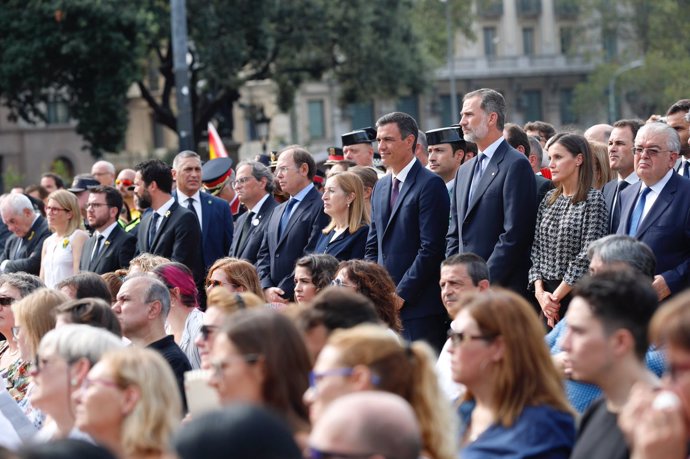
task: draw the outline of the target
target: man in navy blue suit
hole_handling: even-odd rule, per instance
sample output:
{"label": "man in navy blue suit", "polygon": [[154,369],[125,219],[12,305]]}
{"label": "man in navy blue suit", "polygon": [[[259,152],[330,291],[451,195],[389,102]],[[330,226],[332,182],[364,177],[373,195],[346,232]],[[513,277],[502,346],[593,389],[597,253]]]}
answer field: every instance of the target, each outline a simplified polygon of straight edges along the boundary
{"label": "man in navy blue suit", "polygon": [[194,214],[199,224],[202,234],[203,256],[204,264],[206,271],[217,259],[228,256],[231,248],[233,236],[233,219],[229,207],[225,201],[200,190],[202,185],[201,176],[201,161],[199,155],[192,151],[183,151],[174,157],[172,174],[176,182],[176,189],[175,196],[178,202]]}
{"label": "man in navy blue suit", "polygon": [[441,301],[439,282],[439,267],[444,258],[445,235],[448,227],[449,204],[448,191],[442,178],[422,166],[415,156],[418,128],[415,119],[405,113],[395,112],[382,116],[377,122],[377,139],[382,160],[390,173],[377,182],[372,195],[372,218],[366,248],[365,259],[379,263],[386,268],[397,286],[397,306],[403,325],[403,335],[410,340],[424,339],[439,351],[443,346],[449,324],[447,314]]}
{"label": "man in navy blue suit", "polygon": [[690,181],[675,172],[673,167],[681,150],[681,142],[676,130],[664,123],[649,123],[640,128],[635,139],[634,156],[635,170],[640,181],[627,187],[621,194],[621,218],[617,233],[630,235],[645,243],[652,249],[657,259],[656,273],[652,284],[660,301],[689,287],[690,259]]}
{"label": "man in navy blue suit", "polygon": [[467,94],[463,99],[462,115],[460,124],[466,141],[476,142],[480,154],[459,168],[455,181],[455,194],[451,201],[451,221],[447,239],[446,256],[462,253],[472,252],[487,260],[491,284],[506,287],[527,297],[527,273],[529,268],[531,244],[533,239],[536,220],[536,192],[535,175],[527,158],[509,145],[503,137],[506,109],[505,100],[501,94],[491,89],[484,88]]}
{"label": "man in navy blue suit", "polygon": [[274,209],[269,219],[258,256],[257,268],[262,287],[269,302],[286,303],[294,297],[294,268],[296,260],[314,249],[323,228],[328,224],[328,217],[324,212],[320,194],[313,185],[313,179],[316,172],[316,164],[310,153],[301,146],[293,145],[284,148],[279,155],[276,167],[276,177],[282,190],[290,195],[290,199]]}

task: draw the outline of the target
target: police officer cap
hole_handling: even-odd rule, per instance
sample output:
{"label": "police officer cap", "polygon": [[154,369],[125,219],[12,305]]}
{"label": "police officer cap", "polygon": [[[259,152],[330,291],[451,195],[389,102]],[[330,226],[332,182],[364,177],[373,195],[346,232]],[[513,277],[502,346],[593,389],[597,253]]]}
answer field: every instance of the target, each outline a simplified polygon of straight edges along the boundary
{"label": "police officer cap", "polygon": [[446,143],[453,143],[457,142],[465,144],[465,142],[462,135],[457,127],[446,127],[432,130],[425,132],[427,139],[428,145],[436,145]]}
{"label": "police officer cap", "polygon": [[224,157],[213,159],[205,163],[202,167],[202,182],[215,182],[228,176],[231,171],[231,169],[233,162],[231,158]]}
{"label": "police officer cap", "polygon": [[352,131],[341,136],[343,146],[347,146],[352,145],[366,143],[372,143],[376,138],[376,129],[369,127],[366,128]]}

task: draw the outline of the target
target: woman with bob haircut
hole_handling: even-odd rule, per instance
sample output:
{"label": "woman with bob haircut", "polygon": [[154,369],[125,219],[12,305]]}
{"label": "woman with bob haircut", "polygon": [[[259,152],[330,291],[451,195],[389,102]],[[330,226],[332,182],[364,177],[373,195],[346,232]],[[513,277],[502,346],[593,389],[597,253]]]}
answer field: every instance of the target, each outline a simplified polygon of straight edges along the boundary
{"label": "woman with bob haircut", "polygon": [[224,326],[215,338],[210,358],[212,373],[209,384],[216,389],[224,405],[239,402],[263,405],[271,409],[285,419],[298,440],[303,440],[310,429],[307,409],[302,399],[302,395],[308,386],[308,377],[311,366],[309,355],[304,342],[298,330],[289,318],[274,310],[261,308],[241,310],[229,316]]}
{"label": "woman with bob haircut", "polygon": [[35,389],[31,392],[31,404],[47,415],[47,420],[42,429],[34,439],[40,441],[47,441],[63,438],[84,438],[83,434],[74,428],[75,418],[73,405],[71,401],[72,394],[81,386],[87,373],[100,359],[105,352],[125,347],[122,340],[105,330],[86,325],[68,324],[48,332],[41,340],[31,373]]}
{"label": "woman with bob haircut", "polygon": [[145,348],[130,347],[105,353],[97,364],[89,371],[80,388],[72,394],[76,405],[75,414],[75,427],[92,437],[94,441],[107,447],[119,458],[137,459],[144,458],[148,459],[169,457],[169,447],[172,436],[180,421],[182,410],[182,405],[177,384],[170,366],[158,352]]}
{"label": "woman with bob haircut", "polygon": [[299,304],[309,303],[315,297],[317,293],[330,285],[335,276],[338,265],[338,259],[329,254],[309,254],[298,259],[295,266],[294,275],[294,291],[295,301]]}
{"label": "woman with bob haircut", "polygon": [[351,288],[370,299],[375,306],[380,319],[393,331],[400,333],[402,329],[401,318],[395,309],[396,299],[396,286],[387,270],[379,264],[363,260],[350,260],[339,263],[338,272],[334,281],[336,285]]}
{"label": "woman with bob haircut", "polygon": [[166,286],[170,293],[170,309],[166,321],[167,331],[173,334],[175,341],[186,355],[193,369],[199,369],[201,364],[199,352],[195,342],[200,333],[204,315],[198,307],[198,292],[191,270],[183,264],[176,262],[168,262],[155,267],[153,271]]}
{"label": "woman with bob haircut", "polygon": [[83,222],[77,198],[74,194],[66,190],[56,190],[49,195],[46,209],[48,225],[53,234],[46,239],[43,244],[41,258],[40,277],[45,283],[48,288],[53,288],[62,280],[79,272],[80,259],[83,247],[89,236],[83,229]]}
{"label": "woman with bob haircut", "polygon": [[550,160],[549,168],[556,188],[548,192],[540,204],[538,209],[535,233],[531,254],[532,266],[529,271],[529,283],[549,327],[553,327],[565,314],[571,298],[570,292],[577,281],[588,272],[589,264],[587,250],[590,243],[606,235],[608,231],[608,213],[602,193],[593,188],[593,157],[587,140],[581,135],[560,133],[550,139],[547,148]]}
{"label": "woman with bob haircut", "polygon": [[369,212],[365,201],[363,182],[357,174],[350,172],[340,172],[329,175],[325,185],[322,197],[325,213],[331,217],[330,223],[324,228],[313,253],[322,253],[329,254],[340,260],[363,259],[370,221]]}
{"label": "woman with bob haircut", "polygon": [[493,289],[479,294],[468,294],[466,304],[456,317],[453,330],[449,331],[451,342],[451,368],[454,381],[464,385],[467,389],[459,409],[461,424],[461,447],[460,454],[463,459],[508,457],[515,458],[540,457],[568,459],[575,439],[575,425],[572,411],[565,396],[560,376],[553,363],[543,338],[543,328],[530,305],[520,296],[510,291]]}
{"label": "woman with bob haircut", "polygon": [[205,284],[207,292],[214,287],[221,286],[231,293],[251,292],[260,298],[264,300],[264,295],[256,269],[253,265],[244,260],[230,257],[227,257],[216,260],[209,269]]}
{"label": "woman with bob haircut", "polygon": [[402,397],[412,406],[421,428],[424,456],[435,459],[450,459],[456,457],[455,425],[450,407],[439,387],[434,367],[435,358],[429,345],[421,341],[404,343],[384,327],[368,324],[334,331],[330,336],[326,345],[320,352],[310,377],[310,388],[303,396],[309,406],[311,421],[316,422],[328,404],[339,397],[356,391],[379,390],[393,393]]}

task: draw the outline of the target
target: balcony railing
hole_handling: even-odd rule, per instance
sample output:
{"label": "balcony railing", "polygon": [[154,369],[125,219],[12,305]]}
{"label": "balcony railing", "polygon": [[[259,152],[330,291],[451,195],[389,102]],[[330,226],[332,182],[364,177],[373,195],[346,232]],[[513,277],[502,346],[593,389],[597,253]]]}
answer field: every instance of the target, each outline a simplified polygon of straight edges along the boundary
{"label": "balcony railing", "polygon": [[557,18],[562,19],[573,19],[577,17],[579,13],[579,3],[575,0],[554,0],[554,10]]}
{"label": "balcony railing", "polygon": [[517,0],[516,4],[517,10],[517,15],[521,17],[528,17],[530,18],[537,17],[541,14],[542,8],[542,0]]}
{"label": "balcony railing", "polygon": [[485,19],[500,18],[503,14],[503,0],[477,0],[477,12],[479,16]]}

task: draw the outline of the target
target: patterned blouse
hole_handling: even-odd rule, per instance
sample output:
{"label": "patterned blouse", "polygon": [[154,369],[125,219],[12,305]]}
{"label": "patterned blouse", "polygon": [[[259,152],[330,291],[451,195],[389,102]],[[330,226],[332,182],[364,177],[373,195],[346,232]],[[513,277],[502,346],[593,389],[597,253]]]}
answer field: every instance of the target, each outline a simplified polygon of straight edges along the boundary
{"label": "patterned blouse", "polygon": [[552,205],[548,205],[549,199],[556,190],[549,191],[539,206],[534,241],[531,253],[532,266],[529,272],[529,282],[530,286],[537,280],[562,280],[572,286],[584,275],[588,272],[589,263],[587,252],[589,244],[607,234],[608,211],[602,193],[592,188],[588,193],[586,200],[573,205],[570,198],[561,194]]}

